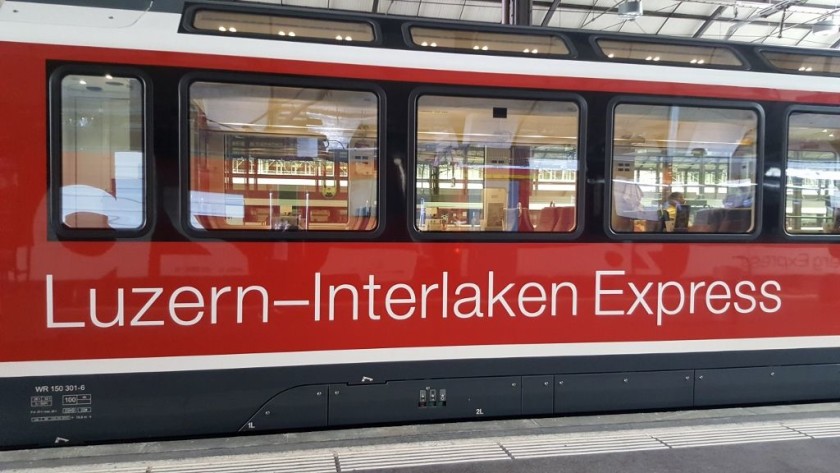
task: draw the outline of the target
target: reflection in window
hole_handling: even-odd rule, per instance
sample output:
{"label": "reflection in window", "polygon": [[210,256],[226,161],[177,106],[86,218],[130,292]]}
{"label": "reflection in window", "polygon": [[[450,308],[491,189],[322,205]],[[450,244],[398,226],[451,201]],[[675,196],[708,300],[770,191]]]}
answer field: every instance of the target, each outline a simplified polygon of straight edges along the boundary
{"label": "reflection in window", "polygon": [[218,10],[210,10],[202,9],[197,12],[193,21],[193,25],[196,29],[211,32],[232,35],[253,35],[262,36],[268,39],[289,40],[287,39],[333,41],[345,43],[369,43],[375,40],[373,27],[370,23],[357,21],[339,21],[278,15],[256,14]]}
{"label": "reflection in window", "polygon": [[435,28],[411,27],[410,32],[412,42],[420,47],[447,49],[481,53],[507,53],[527,55],[554,56],[565,56],[571,54],[564,40],[557,36],[543,34],[501,33]]}
{"label": "reflection in window", "polygon": [[422,232],[572,232],[576,227],[579,110],[576,104],[567,102],[440,96],[423,96],[418,100],[417,121],[415,228]]}
{"label": "reflection in window", "polygon": [[143,87],[137,78],[115,77],[109,74],[100,76],[88,75],[68,75],[61,80],[61,194],[60,199],[61,221],[66,227],[76,229],[103,229],[136,230],[141,228],[145,223],[144,196],[145,192],[144,173]]}
{"label": "reflection in window", "polygon": [[190,221],[192,228],[210,230],[294,231],[369,231],[375,228],[377,211],[378,98],[371,92],[201,82],[190,85]]}
{"label": "reflection in window", "polygon": [[621,104],[615,110],[612,174],[611,227],[615,232],[663,232],[746,233],[753,229],[755,204],[757,116],[753,110],[634,104]]}
{"label": "reflection in window", "polygon": [[685,66],[708,67],[729,67],[744,68],[744,64],[734,53],[730,48],[719,46],[702,46],[679,44],[670,44],[657,42],[599,39],[596,42],[604,55],[611,59],[619,61],[625,60]]}
{"label": "reflection in window", "polygon": [[840,233],[840,157],[837,152],[840,148],[840,115],[809,113],[793,113],[789,119],[785,198],[785,228],[788,233],[797,234],[809,234]]}
{"label": "reflection in window", "polygon": [[762,51],[761,54],[773,66],[784,72],[807,74],[812,74],[835,75],[840,74],[840,58],[827,54],[825,55],[794,51],[779,52],[773,51]]}

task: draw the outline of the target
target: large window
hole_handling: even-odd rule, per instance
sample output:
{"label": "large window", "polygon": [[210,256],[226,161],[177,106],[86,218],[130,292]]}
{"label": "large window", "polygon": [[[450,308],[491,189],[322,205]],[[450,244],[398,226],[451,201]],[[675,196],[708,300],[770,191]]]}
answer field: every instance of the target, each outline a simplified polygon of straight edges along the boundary
{"label": "large window", "polygon": [[417,109],[415,191],[415,229],[421,232],[524,232],[565,233],[574,231],[578,224],[576,211],[579,167],[578,146],[580,112],[577,103],[565,101],[535,100],[426,95],[418,98]]}
{"label": "large window", "polygon": [[840,233],[840,154],[840,115],[820,113],[793,113],[790,117],[788,127],[788,144],[785,195],[785,229],[789,234],[811,234]]}
{"label": "large window", "polygon": [[756,187],[758,114],[748,109],[646,104],[620,104],[615,107],[614,118],[611,199],[611,229],[618,233],[686,232],[709,233],[748,233],[754,225]]}
{"label": "large window", "polygon": [[143,90],[142,82],[136,78],[114,76],[110,74],[94,75],[71,74],[63,77],[60,83],[60,134],[61,138],[59,162],[61,172],[58,190],[59,211],[55,217],[66,228],[72,229],[137,231],[145,225],[145,168]]}
{"label": "large window", "polygon": [[378,97],[371,92],[302,87],[289,87],[207,82],[193,82],[189,88],[190,123],[189,206],[190,226],[204,230],[295,231],[370,231],[377,227],[378,177]]}

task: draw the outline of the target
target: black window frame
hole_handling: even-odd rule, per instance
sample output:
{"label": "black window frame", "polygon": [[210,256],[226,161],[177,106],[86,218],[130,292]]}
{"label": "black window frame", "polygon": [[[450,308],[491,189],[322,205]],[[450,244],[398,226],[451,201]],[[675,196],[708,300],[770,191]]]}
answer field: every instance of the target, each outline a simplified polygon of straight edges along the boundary
{"label": "black window frame", "polygon": [[[757,102],[747,101],[707,100],[701,99],[656,97],[625,95],[616,95],[609,102],[607,107],[605,157],[604,205],[603,232],[612,241],[688,241],[693,242],[708,241],[712,242],[725,241],[753,241],[761,236],[763,220],[763,185],[765,153],[764,147],[765,139],[766,119],[763,107]],[[617,232],[612,229],[613,187],[615,112],[617,105],[628,105],[681,106],[704,108],[751,110],[755,112],[757,118],[756,141],[756,171],[755,192],[753,205],[754,215],[752,231],[744,233],[643,232]]]}
{"label": "black window frame", "polygon": [[[408,162],[405,223],[410,237],[415,241],[456,241],[497,242],[560,242],[576,240],[582,235],[585,229],[586,211],[586,194],[585,181],[587,161],[587,147],[586,143],[588,110],[587,103],[582,95],[572,92],[559,92],[539,90],[490,88],[462,86],[422,86],[413,90],[409,96]],[[418,99],[427,95],[460,97],[482,99],[504,99],[567,102],[574,103],[578,108],[578,163],[575,206],[576,226],[573,232],[531,232],[479,231],[472,232],[420,231],[415,228],[417,201],[417,154],[417,127]]]}
{"label": "black window frame", "polygon": [[[387,104],[385,92],[379,85],[371,81],[350,79],[275,75],[251,73],[232,73],[213,71],[198,71],[186,74],[179,80],[179,126],[182,131],[179,135],[180,203],[179,225],[186,235],[197,240],[266,241],[367,241],[379,238],[386,231],[386,158]],[[376,227],[369,231],[350,230],[320,231],[228,230],[204,230],[194,228],[190,223],[190,142],[191,136],[189,120],[190,97],[189,88],[194,82],[211,82],[242,85],[290,87],[368,92],[374,94],[378,101],[377,134],[377,184]]]}
{"label": "black window frame", "polygon": [[[338,13],[332,12],[328,15],[311,9],[288,7],[279,8],[256,4],[252,5],[246,4],[234,5],[199,3],[187,2],[184,6],[180,28],[180,33],[214,36],[219,36],[227,38],[258,39],[270,41],[281,41],[349,46],[383,46],[383,37],[381,25],[369,17],[347,12]],[[195,16],[199,11],[210,11],[260,15],[260,14],[277,16],[292,17],[310,20],[318,20],[335,22],[364,23],[371,26],[374,39],[370,41],[346,42],[333,39],[326,39],[295,36],[275,36],[250,33],[233,33],[199,29],[194,26]]]}
{"label": "black window frame", "polygon": [[[122,65],[96,64],[70,64],[59,66],[48,74],[48,148],[48,167],[49,185],[48,218],[50,233],[49,237],[61,240],[96,240],[139,239],[150,235],[155,225],[157,217],[155,210],[155,182],[153,140],[153,85],[148,75],[139,68]],[[62,131],[62,82],[65,77],[72,75],[99,76],[103,77],[108,74],[120,77],[126,77],[138,80],[142,87],[143,161],[144,199],[143,208],[144,216],[142,225],[136,229],[121,229],[73,228],[66,225],[62,218],[62,201],[61,196],[63,169],[62,156],[63,152]]]}
{"label": "black window frame", "polygon": [[814,241],[818,242],[825,241],[840,241],[840,233],[789,233],[786,225],[787,187],[788,183],[787,178],[788,158],[790,127],[790,119],[793,114],[800,113],[808,113],[830,115],[836,115],[840,120],[840,111],[837,107],[827,106],[789,105],[785,111],[784,125],[785,129],[782,145],[783,154],[782,165],[780,176],[780,199],[779,220],[781,228],[781,232],[788,241]]}
{"label": "black window frame", "polygon": [[[735,47],[718,43],[706,43],[701,40],[664,39],[653,37],[631,37],[623,35],[593,34],[589,39],[590,46],[597,56],[599,61],[610,63],[639,64],[649,66],[672,67],[679,67],[689,69],[748,71],[752,70],[750,63],[744,55]],[[710,65],[705,64],[701,65],[684,64],[676,62],[664,61],[653,62],[644,60],[636,60],[620,58],[609,58],[598,43],[599,40],[610,40],[620,42],[624,40],[631,42],[658,45],[696,47],[712,47],[724,49],[730,52],[735,58],[741,62],[742,66]]]}
{"label": "black window frame", "polygon": [[765,53],[772,53],[785,54],[793,56],[812,57],[823,57],[836,58],[840,63],[840,56],[830,50],[818,50],[808,49],[798,50],[794,48],[783,48],[762,46],[755,49],[756,54],[764,64],[770,71],[782,74],[787,74],[816,77],[840,77],[840,72],[836,73],[792,70],[781,68],[773,63],[771,60],[766,57]]}
{"label": "black window frame", "polygon": [[[402,35],[405,46],[412,50],[421,51],[455,53],[483,56],[496,56],[541,59],[575,59],[579,56],[573,42],[566,35],[544,28],[529,27],[508,25],[488,25],[469,23],[439,22],[434,23],[418,21],[408,21],[402,25]],[[480,50],[438,47],[432,48],[419,45],[412,40],[411,28],[421,28],[481,33],[514,35],[519,34],[524,35],[559,38],[565,45],[569,52],[565,54],[534,54],[520,52],[491,50]]]}

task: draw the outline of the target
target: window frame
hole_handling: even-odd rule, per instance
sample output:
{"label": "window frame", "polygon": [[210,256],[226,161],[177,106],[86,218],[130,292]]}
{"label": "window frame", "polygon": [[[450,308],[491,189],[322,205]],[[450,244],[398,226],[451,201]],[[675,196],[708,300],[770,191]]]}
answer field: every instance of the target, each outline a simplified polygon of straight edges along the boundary
{"label": "window frame", "polygon": [[[407,181],[405,222],[410,238],[415,241],[467,241],[490,242],[554,242],[575,240],[584,232],[586,211],[585,179],[587,162],[586,153],[587,103],[583,97],[577,93],[519,89],[486,88],[463,86],[423,86],[414,89],[409,96]],[[418,103],[420,98],[429,95],[481,99],[502,99],[565,102],[574,103],[578,108],[578,167],[576,182],[576,226],[573,232],[516,232],[494,231],[454,232],[419,231],[415,226],[417,201],[417,127]]]}
{"label": "window frame", "polygon": [[[619,241],[751,241],[757,239],[762,233],[764,159],[764,150],[766,121],[764,110],[759,103],[748,101],[707,100],[685,98],[673,99],[666,97],[647,97],[627,95],[617,95],[610,100],[607,106],[604,186],[603,231],[610,240]],[[757,120],[756,135],[756,159],[755,194],[753,206],[754,216],[752,230],[744,233],[644,232],[617,232],[612,229],[613,193],[613,179],[615,115],[618,105],[682,106],[699,108],[749,110],[755,112]]]}
{"label": "window frame", "polygon": [[792,48],[783,48],[762,46],[756,48],[756,54],[767,68],[772,72],[783,74],[788,74],[800,76],[823,77],[836,77],[840,76],[840,72],[825,72],[803,71],[787,69],[780,67],[767,57],[766,53],[783,54],[805,58],[812,57],[819,57],[834,58],[840,60],[840,56],[833,54],[831,50],[825,50],[803,49],[799,50]]}
{"label": "window frame", "polygon": [[[156,224],[154,193],[155,181],[153,143],[153,89],[151,79],[140,69],[120,65],[114,66],[102,64],[79,65],[71,64],[60,66],[48,73],[48,108],[49,112],[48,127],[49,165],[48,169],[49,183],[48,216],[48,226],[51,231],[49,237],[61,240],[95,240],[138,239],[149,235]],[[89,228],[73,228],[66,225],[62,218],[62,200],[61,196],[63,170],[62,109],[63,102],[62,89],[62,81],[69,75],[103,76],[107,74],[139,80],[142,87],[142,127],[144,196],[142,225],[137,229]]]}
{"label": "window frame", "polygon": [[[573,42],[565,35],[558,31],[551,31],[545,28],[541,28],[509,25],[503,26],[488,24],[460,23],[442,21],[434,23],[418,21],[408,21],[402,25],[402,35],[405,46],[412,50],[418,51],[451,53],[481,56],[496,56],[538,59],[561,59],[570,60],[578,57],[578,52]],[[412,28],[422,28],[434,30],[513,35],[519,34],[533,36],[557,38],[563,42],[568,51],[568,54],[540,54],[534,55],[521,52],[493,50],[484,51],[479,50],[439,47],[433,48],[425,47],[413,42]]]}
{"label": "window frame", "polygon": [[[610,63],[639,64],[648,66],[677,67],[689,69],[718,70],[747,71],[752,70],[750,62],[745,57],[737,48],[728,45],[695,40],[683,40],[676,38],[663,39],[654,37],[633,37],[622,35],[594,34],[589,39],[590,46],[598,57],[599,61]],[[715,65],[694,65],[668,61],[652,62],[644,60],[636,60],[620,58],[609,58],[599,43],[600,39],[621,42],[625,40],[629,42],[656,45],[672,46],[703,47],[721,48],[728,51],[742,64],[739,66]]]}
{"label": "window frame", "polygon": [[[180,174],[179,183],[180,208],[179,224],[183,232],[193,238],[201,240],[270,241],[312,241],[335,240],[361,241],[376,239],[384,233],[386,226],[387,202],[385,181],[386,177],[385,163],[387,122],[386,117],[387,105],[385,92],[380,86],[370,81],[332,78],[273,75],[249,73],[204,72],[199,71],[186,74],[179,80],[179,123],[181,131],[179,135]],[[211,82],[236,85],[245,85],[275,87],[295,87],[311,89],[324,89],[365,92],[373,94],[377,99],[377,184],[376,227],[371,231],[348,230],[302,231],[244,230],[205,230],[193,228],[190,222],[190,167],[191,163],[190,148],[191,131],[189,122],[190,86],[196,82]]]}
{"label": "window frame", "polygon": [[793,114],[804,113],[831,115],[836,115],[840,119],[840,109],[832,106],[789,105],[785,111],[784,120],[784,135],[782,141],[782,147],[783,153],[782,166],[780,174],[780,199],[779,220],[782,233],[787,241],[840,241],[840,233],[789,233],[786,223],[787,189],[788,184],[787,177],[789,141],[790,135],[790,119]]}
{"label": "window frame", "polygon": [[[217,36],[228,38],[255,39],[271,41],[281,41],[351,46],[364,46],[373,47],[382,46],[383,42],[382,28],[378,22],[374,21],[368,16],[362,16],[349,12],[333,13],[327,16],[317,11],[291,7],[283,7],[281,11],[274,7],[257,4],[239,4],[235,5],[194,3],[186,5],[182,17],[179,32],[198,35]],[[335,22],[362,23],[370,25],[373,36],[373,41],[346,42],[333,39],[290,36],[273,36],[251,33],[231,33],[200,29],[194,26],[196,14],[204,10],[226,13],[279,16],[299,18],[309,20],[321,20]]]}

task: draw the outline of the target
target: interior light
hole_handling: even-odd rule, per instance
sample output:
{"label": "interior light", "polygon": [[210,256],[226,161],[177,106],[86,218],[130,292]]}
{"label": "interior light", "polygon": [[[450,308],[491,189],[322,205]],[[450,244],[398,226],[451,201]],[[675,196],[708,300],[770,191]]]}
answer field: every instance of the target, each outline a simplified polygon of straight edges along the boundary
{"label": "interior light", "polygon": [[537,54],[538,52],[538,50],[536,49],[534,49],[530,52],[533,54]]}
{"label": "interior light", "polygon": [[693,64],[697,64],[698,60],[696,58],[692,58],[694,59],[691,59],[690,63]]}
{"label": "interior light", "polygon": [[421,46],[425,47],[428,46],[428,42],[424,41],[421,44]]}
{"label": "interior light", "polygon": [[699,61],[698,59],[698,64],[704,64],[705,62],[705,60],[704,59],[700,59]]}
{"label": "interior light", "polygon": [[105,77],[106,79],[111,80],[113,79],[113,76],[110,74],[106,74]]}
{"label": "interior light", "polygon": [[224,26],[219,26],[219,31],[224,32],[228,31],[227,30]]}
{"label": "interior light", "polygon": [[478,45],[474,45],[473,48],[473,50],[478,50],[480,49]]}
{"label": "interior light", "polygon": [[434,47],[438,47],[437,46],[436,42],[433,42],[429,45],[434,48]]}
{"label": "interior light", "polygon": [[234,27],[230,27],[229,29],[229,33],[230,32],[236,33],[237,31],[238,30]]}
{"label": "interior light", "polygon": [[488,46],[486,45],[484,45],[481,49],[484,51],[488,50]]}
{"label": "interior light", "polygon": [[528,48],[527,48],[523,50],[523,53],[530,53],[530,49]]}
{"label": "interior light", "polygon": [[645,60],[650,61],[654,58],[651,56],[647,56],[645,59]]}
{"label": "interior light", "polygon": [[798,71],[802,72],[806,70],[805,66],[800,66],[798,70]]}
{"label": "interior light", "polygon": [[278,32],[278,35],[283,36],[287,35],[286,34],[286,32],[281,30],[281,31]]}
{"label": "interior light", "polygon": [[657,56],[653,58],[653,61],[660,61],[660,57],[658,56]]}
{"label": "interior light", "polygon": [[609,53],[608,56],[608,58],[614,58],[615,54],[614,56],[614,53]]}
{"label": "interior light", "polygon": [[81,79],[79,81],[80,86],[81,85],[85,85],[88,83],[85,80]]}
{"label": "interior light", "polygon": [[296,36],[295,32],[291,31],[287,34],[289,35],[287,36],[294,37]]}
{"label": "interior light", "polygon": [[346,36],[345,39],[345,41],[352,41],[352,37],[348,36]]}
{"label": "interior light", "polygon": [[344,39],[341,35],[337,35],[336,38],[336,40],[341,41]]}
{"label": "interior light", "polygon": [[809,66],[809,67],[806,68],[806,72],[810,72],[813,71],[813,68]]}

